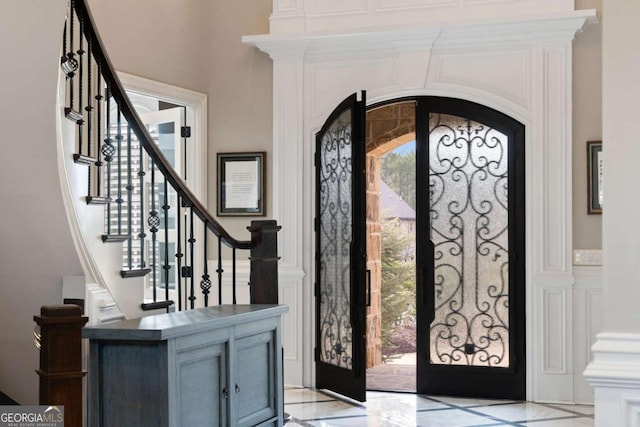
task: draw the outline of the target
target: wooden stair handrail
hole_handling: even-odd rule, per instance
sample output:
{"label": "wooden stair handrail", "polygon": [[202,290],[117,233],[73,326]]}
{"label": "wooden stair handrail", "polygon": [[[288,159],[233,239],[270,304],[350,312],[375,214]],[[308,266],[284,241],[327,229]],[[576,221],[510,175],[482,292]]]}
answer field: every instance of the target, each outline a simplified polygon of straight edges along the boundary
{"label": "wooden stair handrail", "polygon": [[95,22],[85,0],[72,0],[75,10],[83,24],[85,37],[90,40],[95,58],[100,65],[102,75],[127,122],[142,144],[145,150],[188,208],[191,207],[196,216],[204,222],[205,226],[224,242],[229,247],[240,249],[251,249],[251,241],[244,241],[235,239],[225,230],[191,191],[163,154],[160,149],[154,142],[146,127],[137,113],[122,84],[105,49],[102,41],[96,29]]}

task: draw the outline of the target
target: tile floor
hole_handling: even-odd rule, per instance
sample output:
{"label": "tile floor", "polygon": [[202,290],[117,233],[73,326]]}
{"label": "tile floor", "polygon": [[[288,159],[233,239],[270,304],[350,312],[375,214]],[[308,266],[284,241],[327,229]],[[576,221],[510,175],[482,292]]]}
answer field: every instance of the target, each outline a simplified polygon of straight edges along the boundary
{"label": "tile floor", "polygon": [[367,392],[367,401],[363,403],[356,402],[328,393],[310,389],[285,387],[285,411],[293,416],[287,427],[371,426],[380,427],[411,427],[415,426],[428,427],[487,426],[581,427],[593,425],[593,406],[548,404],[513,401],[435,397],[404,393]]}

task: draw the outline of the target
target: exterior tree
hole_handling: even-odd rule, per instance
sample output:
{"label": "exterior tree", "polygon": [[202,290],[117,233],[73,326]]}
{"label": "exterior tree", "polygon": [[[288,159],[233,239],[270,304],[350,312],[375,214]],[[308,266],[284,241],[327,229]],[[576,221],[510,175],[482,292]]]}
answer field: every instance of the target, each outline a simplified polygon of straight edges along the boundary
{"label": "exterior tree", "polygon": [[[412,246],[414,237],[398,226],[397,220],[383,222],[381,228],[382,258],[382,281],[381,285],[382,303],[382,348],[383,358],[387,358],[395,353],[404,352],[400,337],[402,334],[403,320],[411,316],[414,310],[415,298],[415,263],[411,260],[406,260],[405,255],[407,248]],[[415,335],[412,343],[415,345]]]}
{"label": "exterior tree", "polygon": [[415,210],[416,206],[416,156],[415,149],[406,153],[402,154],[391,152],[387,154],[382,158],[381,173],[381,179],[391,187],[397,194],[401,196],[404,201]]}

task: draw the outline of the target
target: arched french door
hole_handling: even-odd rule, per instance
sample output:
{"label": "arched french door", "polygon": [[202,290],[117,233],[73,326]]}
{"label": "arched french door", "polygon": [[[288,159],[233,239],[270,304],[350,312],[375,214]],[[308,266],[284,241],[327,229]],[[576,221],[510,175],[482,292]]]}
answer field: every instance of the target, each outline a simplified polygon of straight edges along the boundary
{"label": "arched french door", "polygon": [[[411,98],[415,104],[416,160],[416,247],[417,393],[519,399],[525,399],[525,383],[524,154],[524,126],[510,117],[484,106],[459,99],[426,96]],[[339,105],[317,136],[316,173],[317,196],[316,201],[316,385],[361,400],[365,397],[365,307],[370,298],[365,265],[364,170],[365,142],[364,103],[357,104],[355,95]]]}
{"label": "arched french door", "polygon": [[425,97],[416,99],[417,221],[416,255],[417,259],[417,389],[419,393],[518,399],[525,399],[525,237],[524,126],[508,116],[484,106],[463,100],[433,97]]}

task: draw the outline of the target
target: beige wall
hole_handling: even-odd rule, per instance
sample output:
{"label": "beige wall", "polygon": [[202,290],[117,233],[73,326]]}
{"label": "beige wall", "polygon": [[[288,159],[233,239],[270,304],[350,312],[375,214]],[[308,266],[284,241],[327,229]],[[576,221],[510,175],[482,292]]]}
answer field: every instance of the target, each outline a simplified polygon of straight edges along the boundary
{"label": "beige wall", "polygon": [[[623,332],[637,334],[640,330],[640,311],[637,306],[640,299],[640,227],[637,222],[640,203],[638,196],[638,181],[636,173],[640,157],[638,101],[640,97],[640,86],[637,79],[640,74],[640,56],[637,44],[640,34],[638,23],[640,16],[640,3],[636,0],[608,0],[604,2],[603,35],[603,136],[607,145],[603,145],[605,165],[615,165],[615,167],[605,167],[603,179],[609,190],[605,195],[607,206],[603,220],[604,240],[603,249],[604,261],[603,276],[605,305],[604,330],[608,332]],[[637,350],[629,350],[630,357],[637,357]],[[632,343],[633,337],[627,342]]]}
{"label": "beige wall", "polygon": [[[268,33],[268,19],[271,12],[271,0],[251,0],[247,1],[227,0],[88,0],[100,33],[116,69],[150,79],[207,94],[209,114],[208,129],[208,206],[211,213],[216,211],[216,152],[267,151],[267,196],[272,192],[269,176],[271,172],[272,121],[272,63],[268,56],[241,42],[241,35]],[[225,218],[220,221],[235,238],[248,239],[247,218],[233,219]],[[267,198],[267,218],[271,212],[269,196]]]}
{"label": "beige wall", "polygon": [[[208,192],[208,206],[213,212],[216,206],[216,152],[267,151],[267,218],[271,213],[270,195],[271,191],[272,99],[272,64],[268,56],[240,42],[241,35],[267,33],[271,4],[270,0],[239,1],[235,0],[188,0],[188,7],[178,0],[129,0],[116,7],[113,0],[90,0],[90,4],[107,49],[117,69],[155,80],[206,93],[209,97]],[[602,219],[600,215],[587,215],[587,193],[586,140],[602,140],[601,99],[601,24],[594,24],[574,41],[573,82],[574,119],[573,130],[573,164],[574,172],[573,195],[573,248],[592,249],[602,247]],[[221,221],[237,238],[246,238],[246,219],[225,219]],[[576,9],[601,9],[602,0],[576,0]]]}
{"label": "beige wall", "polygon": [[34,315],[39,314],[41,305],[56,305],[62,303],[62,277],[83,275],[70,232],[59,179],[56,138],[58,133],[56,118],[61,41],[66,1],[15,0],[3,2],[0,20],[0,56],[4,61],[0,71],[0,125],[1,132],[0,157],[3,161],[0,171],[0,332],[0,390],[24,406],[38,404],[38,377],[35,371],[39,365],[39,354],[33,343]]}
{"label": "beige wall", "polygon": [[[576,37],[573,47],[573,245],[574,249],[602,249],[602,215],[587,215],[587,157],[586,142],[593,140],[602,140],[602,25],[598,23],[588,27],[585,32]],[[597,9],[599,14],[602,9],[602,0],[576,0],[576,9]]]}
{"label": "beige wall", "polygon": [[[271,0],[217,0],[212,2],[212,11],[209,22],[212,40],[207,54],[210,58],[209,103],[209,202],[210,209],[215,212],[216,202],[216,152],[267,151],[266,169],[267,173],[266,189],[267,219],[271,216],[271,201],[269,197],[272,187],[271,179],[272,113],[272,61],[267,55],[250,46],[241,43],[241,35],[267,33],[271,11]],[[248,219],[240,217],[236,219],[225,218],[221,221],[231,234],[240,238],[249,238],[247,230]]]}

